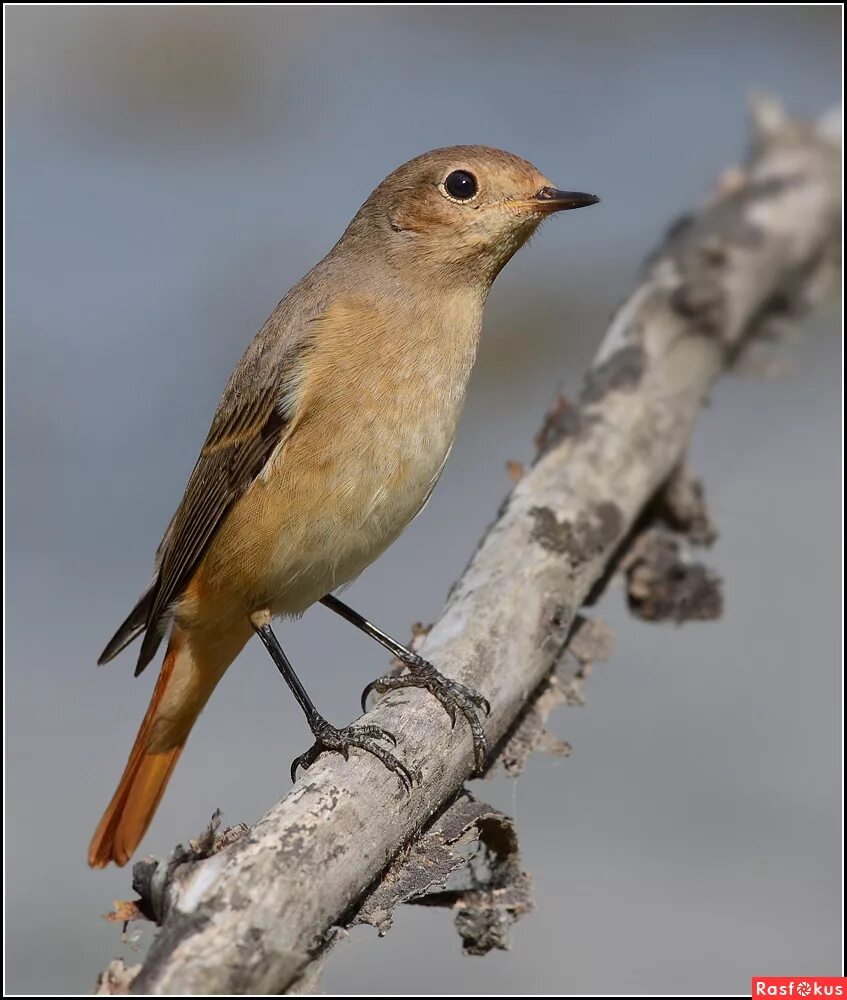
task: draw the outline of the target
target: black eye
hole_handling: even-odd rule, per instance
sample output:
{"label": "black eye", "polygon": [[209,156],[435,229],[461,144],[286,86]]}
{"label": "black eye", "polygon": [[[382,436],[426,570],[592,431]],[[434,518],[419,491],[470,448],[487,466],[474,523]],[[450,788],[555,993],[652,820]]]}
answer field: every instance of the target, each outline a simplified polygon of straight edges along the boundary
{"label": "black eye", "polygon": [[450,173],[444,181],[444,189],[450,197],[458,201],[466,201],[474,197],[478,190],[478,186],[477,181],[473,174],[463,170],[457,170]]}

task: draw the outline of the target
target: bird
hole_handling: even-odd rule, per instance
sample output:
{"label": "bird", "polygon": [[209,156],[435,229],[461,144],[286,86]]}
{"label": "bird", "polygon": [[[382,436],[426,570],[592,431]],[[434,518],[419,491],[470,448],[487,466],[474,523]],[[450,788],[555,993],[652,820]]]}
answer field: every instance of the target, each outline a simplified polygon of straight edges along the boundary
{"label": "bird", "polygon": [[358,750],[376,756],[410,792],[417,777],[394,752],[396,738],[378,726],[334,726],[319,713],[282,648],[272,625],[277,618],[296,617],[318,602],[376,640],[403,663],[406,673],[378,678],[363,692],[363,709],[369,693],[420,686],[437,698],[454,720],[460,713],[471,728],[476,770],[483,768],[487,747],[482,719],[490,708],[484,696],[452,680],[341,601],[335,593],[380,556],[425,506],[448,460],[480,339],[484,303],[497,274],[551,214],[598,203],[596,195],[558,189],[526,159],[489,146],[463,145],[431,150],[399,166],[374,189],[328,254],[286,294],[244,352],[223,393],[185,492],[156,552],[153,579],[97,661],[105,664],[142,635],[135,676],[152,661],[166,635],[168,640],[158,680],[118,786],[89,845],[90,866],[125,865],[143,838],[196,720],[221,677],[254,633],[258,636],[304,712],[315,743],[291,765],[308,768],[322,752]]}

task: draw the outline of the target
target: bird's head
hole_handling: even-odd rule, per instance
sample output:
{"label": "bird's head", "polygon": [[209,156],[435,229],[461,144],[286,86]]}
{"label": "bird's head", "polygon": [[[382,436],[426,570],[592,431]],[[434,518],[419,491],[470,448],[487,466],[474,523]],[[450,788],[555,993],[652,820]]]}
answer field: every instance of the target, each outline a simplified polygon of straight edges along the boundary
{"label": "bird's head", "polygon": [[437,272],[449,280],[489,283],[546,218],[554,213],[595,204],[600,200],[595,195],[558,189],[531,163],[515,155],[490,147],[467,145],[432,150],[400,166],[377,187],[351,224],[350,235],[365,236],[370,233],[375,244],[400,266],[421,268],[428,276]]}

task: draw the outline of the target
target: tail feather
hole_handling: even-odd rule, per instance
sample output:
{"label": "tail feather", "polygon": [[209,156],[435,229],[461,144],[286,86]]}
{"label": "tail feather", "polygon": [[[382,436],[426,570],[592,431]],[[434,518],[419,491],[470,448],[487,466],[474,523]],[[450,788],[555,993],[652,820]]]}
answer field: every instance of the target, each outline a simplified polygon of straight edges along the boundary
{"label": "tail feather", "polygon": [[175,625],[172,629],[167,652],[150,702],[118,787],[98,826],[90,845],[88,859],[91,867],[104,867],[113,860],[119,867],[127,863],[146,832],[195,721],[221,677],[253,632],[245,616],[236,622],[227,619],[221,628],[210,632],[194,630],[190,635]]}
{"label": "tail feather", "polygon": [[98,826],[90,844],[88,862],[91,867],[105,867],[111,860],[120,866],[125,865],[146,832],[187,739],[190,723],[181,742],[161,752],[153,753],[147,751],[153,726],[173,675],[182,644],[175,634],[172,639],[150,703],[118,787]]}
{"label": "tail feather", "polygon": [[127,863],[146,832],[183,748],[184,744],[167,752],[140,756],[134,768],[126,772],[118,789],[100,823],[89,848],[88,862],[91,867],[102,868],[113,862],[120,867]]}

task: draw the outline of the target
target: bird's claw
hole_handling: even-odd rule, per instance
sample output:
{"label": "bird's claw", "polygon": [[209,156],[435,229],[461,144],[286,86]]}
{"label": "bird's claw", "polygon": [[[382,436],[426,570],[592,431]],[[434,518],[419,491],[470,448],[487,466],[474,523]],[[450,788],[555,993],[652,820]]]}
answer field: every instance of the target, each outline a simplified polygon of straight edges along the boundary
{"label": "bird's claw", "polygon": [[312,729],[316,740],[312,747],[293,761],[291,767],[291,779],[295,781],[298,767],[306,770],[315,762],[323,751],[339,752],[348,761],[350,748],[356,748],[371,754],[381,761],[386,768],[397,775],[408,795],[414,783],[415,777],[409,768],[381,745],[380,740],[389,743],[392,747],[397,745],[396,737],[388,731],[374,725],[353,725],[339,729],[322,720]]}
{"label": "bird's claw", "polygon": [[477,773],[482,773],[488,750],[487,740],[479,717],[481,712],[486,717],[490,715],[491,709],[488,699],[471,689],[441,674],[433,665],[419,658],[415,663],[407,663],[408,672],[400,675],[389,675],[379,678],[367,685],[362,696],[362,707],[365,712],[368,697],[373,692],[385,693],[389,691],[410,687],[422,688],[430,692],[441,704],[451,721],[451,726],[455,727],[458,711],[463,714],[470,727],[473,739],[475,767]]}

